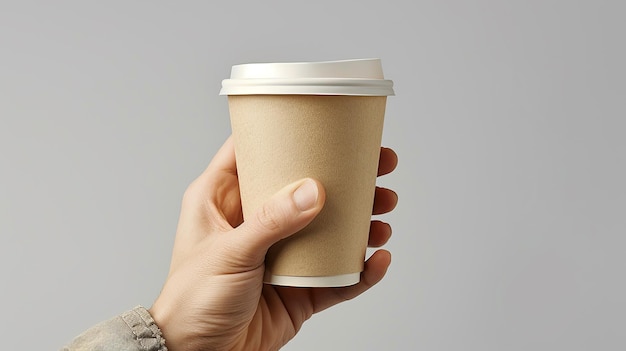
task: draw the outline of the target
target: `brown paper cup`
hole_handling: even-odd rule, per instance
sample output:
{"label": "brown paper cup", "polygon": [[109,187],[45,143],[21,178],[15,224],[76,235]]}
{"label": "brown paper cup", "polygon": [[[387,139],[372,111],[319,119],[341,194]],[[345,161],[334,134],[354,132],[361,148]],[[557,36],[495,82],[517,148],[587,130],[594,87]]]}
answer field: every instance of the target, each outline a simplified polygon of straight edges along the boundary
{"label": "brown paper cup", "polygon": [[249,218],[271,197],[284,186],[306,177],[316,178],[325,186],[326,200],[322,212],[304,229],[272,246],[266,256],[265,283],[293,286],[346,286],[358,283],[364,264],[372,212],[386,101],[385,96],[284,94],[245,94],[228,96],[244,219]]}

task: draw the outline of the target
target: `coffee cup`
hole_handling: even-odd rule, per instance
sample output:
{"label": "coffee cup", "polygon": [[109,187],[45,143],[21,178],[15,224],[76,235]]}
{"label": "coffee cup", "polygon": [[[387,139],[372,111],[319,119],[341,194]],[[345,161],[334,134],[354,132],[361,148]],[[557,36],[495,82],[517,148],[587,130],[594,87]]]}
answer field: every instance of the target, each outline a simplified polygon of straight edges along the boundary
{"label": "coffee cup", "polygon": [[363,270],[371,219],[387,96],[394,95],[393,81],[384,79],[380,59],[358,59],[352,60],[313,62],[255,63],[232,66],[230,78],[223,81],[220,95],[227,95],[234,143],[244,221],[277,191],[286,185],[305,177],[315,178],[323,184],[326,192],[325,206],[317,217],[304,229],[272,246],[266,256],[265,282],[277,285],[309,287],[329,287],[348,286],[358,283]]}

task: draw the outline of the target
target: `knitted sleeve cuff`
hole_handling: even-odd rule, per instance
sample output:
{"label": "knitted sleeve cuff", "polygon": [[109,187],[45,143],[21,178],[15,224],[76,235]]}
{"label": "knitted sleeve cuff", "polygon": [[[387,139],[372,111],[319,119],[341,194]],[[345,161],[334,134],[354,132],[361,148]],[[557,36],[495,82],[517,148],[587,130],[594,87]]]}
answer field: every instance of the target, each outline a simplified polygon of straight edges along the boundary
{"label": "knitted sleeve cuff", "polygon": [[137,341],[145,351],[168,351],[165,345],[165,341],[160,330],[147,310],[143,306],[138,306],[133,309],[124,313],[120,316],[122,319],[131,330]]}
{"label": "knitted sleeve cuff", "polygon": [[123,351],[168,351],[162,334],[149,312],[144,307],[138,306],[111,319],[102,322],[90,328],[77,337],[68,345],[63,348],[62,351],[108,351],[112,350]]}

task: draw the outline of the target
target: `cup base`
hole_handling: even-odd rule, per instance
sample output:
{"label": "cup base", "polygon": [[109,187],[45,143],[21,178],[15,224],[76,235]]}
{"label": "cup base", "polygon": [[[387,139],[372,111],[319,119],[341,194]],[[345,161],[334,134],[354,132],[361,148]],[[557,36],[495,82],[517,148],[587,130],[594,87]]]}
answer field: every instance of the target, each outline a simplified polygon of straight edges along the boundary
{"label": "cup base", "polygon": [[289,276],[273,275],[267,271],[264,277],[264,283],[275,285],[297,287],[343,287],[357,284],[360,280],[360,272],[347,274],[331,276]]}

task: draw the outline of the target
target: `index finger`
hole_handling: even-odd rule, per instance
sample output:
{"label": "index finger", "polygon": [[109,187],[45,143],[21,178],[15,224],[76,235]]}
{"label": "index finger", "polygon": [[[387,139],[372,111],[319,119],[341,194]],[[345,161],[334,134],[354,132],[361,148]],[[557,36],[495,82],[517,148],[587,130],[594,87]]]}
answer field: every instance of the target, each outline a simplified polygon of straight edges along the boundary
{"label": "index finger", "polygon": [[218,171],[236,175],[237,173],[235,157],[233,138],[231,134],[214,156],[210,163],[204,172],[209,174],[213,172]]}

